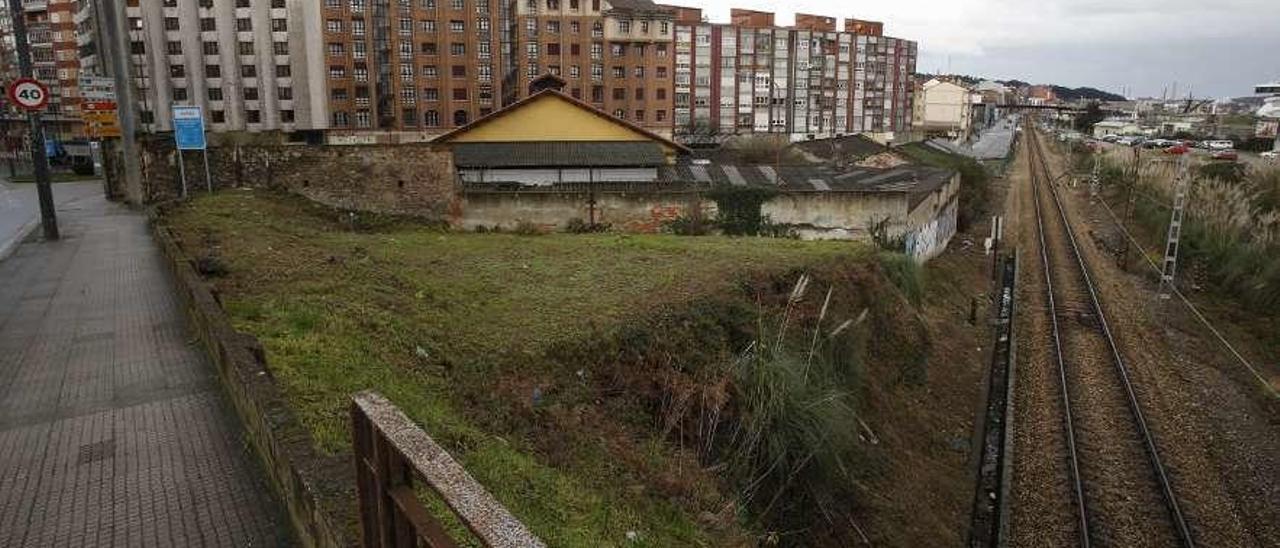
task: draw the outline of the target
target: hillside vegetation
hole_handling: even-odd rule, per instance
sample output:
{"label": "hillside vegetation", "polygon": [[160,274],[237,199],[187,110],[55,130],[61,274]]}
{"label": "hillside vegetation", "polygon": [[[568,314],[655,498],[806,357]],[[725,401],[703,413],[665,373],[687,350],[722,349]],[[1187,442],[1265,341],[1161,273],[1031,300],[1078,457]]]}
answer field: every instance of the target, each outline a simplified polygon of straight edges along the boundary
{"label": "hillside vegetation", "polygon": [[[968,453],[945,448],[969,435],[968,411],[957,421],[953,405],[971,396],[953,385],[977,385],[968,356],[972,342],[952,343],[941,390],[930,383],[928,358],[936,343],[902,292],[922,293],[919,270],[890,257],[894,282],[885,276],[880,255],[860,244],[779,239],[585,234],[530,235],[449,233],[408,222],[328,210],[291,196],[244,190],[218,193],[176,208],[165,217],[186,250],[206,266],[236,327],[261,338],[273,375],[322,452],[348,453],[347,397],[358,390],[375,389],[386,395],[454,454],[477,479],[552,546],[663,546],[846,545],[866,535],[883,545],[953,544],[961,539],[972,484],[965,468]],[[898,527],[908,513],[915,526]]]}

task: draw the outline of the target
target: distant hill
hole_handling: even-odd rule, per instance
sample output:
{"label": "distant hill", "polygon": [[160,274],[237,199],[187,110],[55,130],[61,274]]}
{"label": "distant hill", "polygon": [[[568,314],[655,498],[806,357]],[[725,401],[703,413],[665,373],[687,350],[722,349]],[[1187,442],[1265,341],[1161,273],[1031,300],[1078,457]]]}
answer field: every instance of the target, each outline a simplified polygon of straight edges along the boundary
{"label": "distant hill", "polygon": [[[1091,87],[1070,88],[1057,85],[1050,85],[1058,98],[1065,101],[1085,100],[1108,101],[1124,101],[1125,97]],[[970,85],[975,85],[985,79],[969,75],[954,74],[943,76]],[[1013,88],[1020,88],[1032,85],[1030,83],[1015,79],[995,81],[1001,84]],[[937,75],[916,75],[922,82]]]}
{"label": "distant hill", "polygon": [[1070,101],[1083,100],[1088,101],[1092,100],[1097,101],[1125,101],[1123,96],[1089,87],[1070,88],[1054,85],[1052,87],[1056,96],[1060,99],[1066,101]]}

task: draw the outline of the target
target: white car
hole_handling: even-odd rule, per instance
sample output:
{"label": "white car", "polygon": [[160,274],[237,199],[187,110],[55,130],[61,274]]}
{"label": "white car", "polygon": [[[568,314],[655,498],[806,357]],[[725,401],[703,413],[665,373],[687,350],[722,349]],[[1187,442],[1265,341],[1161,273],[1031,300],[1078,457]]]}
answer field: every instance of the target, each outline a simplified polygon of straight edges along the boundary
{"label": "white car", "polygon": [[1264,159],[1274,162],[1280,154],[1280,151],[1273,150],[1260,153],[1259,156]]}
{"label": "white car", "polygon": [[1207,148],[1213,151],[1226,150],[1230,150],[1234,149],[1234,144],[1232,141],[1224,140],[1207,141]]}

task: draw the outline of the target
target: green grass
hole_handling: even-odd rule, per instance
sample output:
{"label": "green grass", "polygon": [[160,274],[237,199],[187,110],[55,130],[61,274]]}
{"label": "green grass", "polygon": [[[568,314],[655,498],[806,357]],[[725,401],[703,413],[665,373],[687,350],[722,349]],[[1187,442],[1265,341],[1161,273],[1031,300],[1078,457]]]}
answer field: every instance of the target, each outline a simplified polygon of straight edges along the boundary
{"label": "green grass", "polygon": [[471,473],[546,541],[555,546],[637,545],[626,540],[627,531],[639,532],[640,546],[715,545],[734,535],[697,521],[700,514],[718,511],[733,496],[653,426],[652,411],[626,394],[603,394],[607,372],[592,370],[592,363],[609,364],[608,355],[566,364],[564,350],[608,348],[598,343],[662,314],[681,311],[708,295],[738,294],[749,279],[787,274],[829,262],[869,260],[874,254],[864,246],[837,242],[607,234],[531,236],[449,233],[399,221],[365,224],[365,231],[351,232],[338,214],[279,194],[234,190],[200,197],[166,217],[190,254],[216,252],[230,272],[216,281],[235,326],[262,339],[274,375],[320,451],[346,453],[348,395],[367,388],[381,391],[455,454]]}

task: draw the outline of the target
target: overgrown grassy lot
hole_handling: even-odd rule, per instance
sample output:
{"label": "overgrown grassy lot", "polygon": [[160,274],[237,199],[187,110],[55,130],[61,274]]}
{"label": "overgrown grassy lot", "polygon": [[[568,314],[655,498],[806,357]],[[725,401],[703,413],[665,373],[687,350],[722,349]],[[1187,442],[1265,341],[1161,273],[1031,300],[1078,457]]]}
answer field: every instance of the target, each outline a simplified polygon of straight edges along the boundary
{"label": "overgrown grassy lot", "polygon": [[[292,197],[260,191],[234,190],[199,198],[165,215],[186,250],[209,270],[236,327],[262,339],[271,370],[322,452],[348,452],[347,397],[370,387],[385,394],[452,451],[474,476],[552,546],[649,545],[754,545],[762,528],[750,518],[752,502],[778,514],[786,501],[742,501],[732,483],[708,461],[730,461],[696,446],[726,432],[702,439],[683,429],[712,424],[694,415],[709,409],[743,413],[743,406],[708,405],[728,389],[706,379],[726,381],[746,344],[768,331],[757,326],[784,306],[800,272],[822,272],[824,281],[794,313],[794,337],[803,342],[790,359],[804,364],[808,381],[807,344],[823,291],[836,287],[825,330],[871,309],[871,319],[845,334],[898,322],[900,304],[857,293],[877,255],[865,246],[836,242],[606,234],[530,236],[450,233],[392,219],[348,216]],[[862,334],[878,355],[921,368],[926,347],[894,339],[892,334]],[[779,492],[795,491],[788,477]],[[901,328],[915,337],[919,328]]]}

